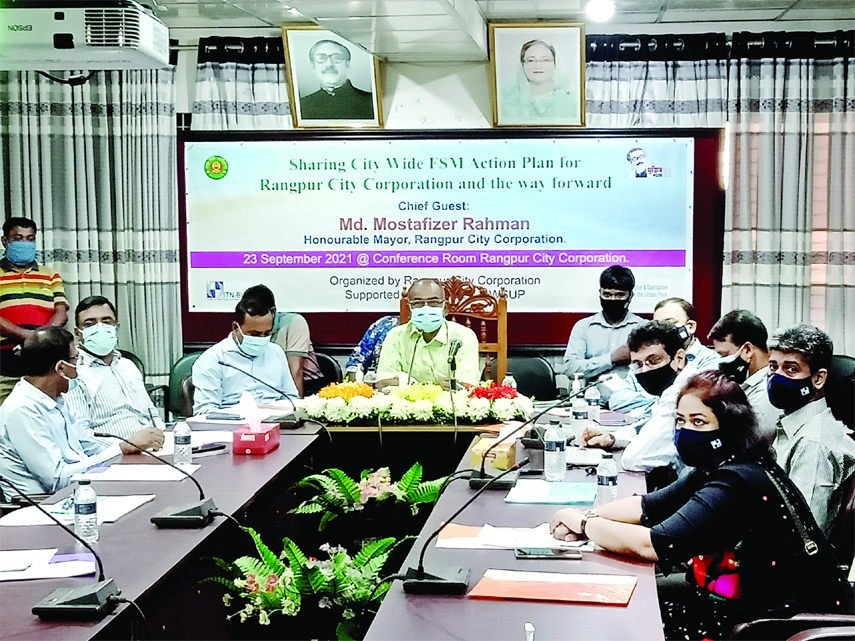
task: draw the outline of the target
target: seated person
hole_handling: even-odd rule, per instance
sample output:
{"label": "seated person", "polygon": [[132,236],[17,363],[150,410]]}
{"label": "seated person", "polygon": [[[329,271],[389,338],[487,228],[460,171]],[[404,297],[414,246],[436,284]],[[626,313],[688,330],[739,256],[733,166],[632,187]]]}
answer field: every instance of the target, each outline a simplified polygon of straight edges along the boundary
{"label": "seated person", "polygon": [[[73,335],[63,328],[47,326],[33,331],[24,341],[21,352],[21,363],[24,375],[0,408],[0,475],[7,478],[26,494],[53,493],[67,486],[73,475],[123,453],[137,453],[137,449],[124,443],[108,445],[92,437],[66,404],[63,396],[77,385],[76,364],[78,357]],[[138,433],[130,440],[140,447],[149,447],[154,435]],[[0,487],[6,497],[14,497],[18,492],[0,479]]]}
{"label": "seated person", "polygon": [[[680,457],[693,469],[666,488],[643,496],[627,497],[584,512],[574,508],[559,509],[549,527],[557,540],[574,540],[582,534],[611,552],[657,563],[664,573],[691,559],[687,580],[693,585],[682,592],[682,603],[662,607],[666,638],[726,638],[735,624],[765,617],[788,617],[800,612],[852,613],[852,590],[835,561],[831,549],[794,484],[775,463],[774,454],[759,432],[753,412],[741,388],[723,373],[711,369],[691,376],[677,398],[676,441]],[[806,554],[802,531],[819,546],[817,555]],[[792,507],[803,527],[796,526],[788,504]],[[736,568],[721,560],[735,558]],[[697,628],[678,630],[688,622]]]}
{"label": "seated person", "polygon": [[683,346],[684,342],[675,326],[671,323],[663,321],[650,321],[631,332],[628,342],[635,378],[645,391],[655,398],[650,419],[636,433],[632,425],[612,433],[604,433],[600,428],[588,427],[583,434],[586,446],[613,448],[626,447],[620,461],[627,471],[650,472],[657,468],[665,468],[671,465],[676,456],[674,441],[674,416],[677,395],[688,377],[696,373],[695,367],[687,362]]}
{"label": "seated person", "polygon": [[459,341],[460,345],[457,355],[457,381],[462,384],[474,384],[479,381],[478,340],[473,330],[455,322],[448,322],[445,318],[445,292],[443,286],[434,279],[421,279],[414,282],[409,289],[408,296],[411,317],[408,323],[392,328],[387,335],[381,352],[377,371],[378,389],[403,382],[436,383],[448,389],[450,385],[449,352],[452,341]]}
{"label": "seated person", "polygon": [[585,379],[593,379],[618,367],[625,368],[629,363],[629,351],[626,345],[626,340],[630,332],[636,327],[644,323],[644,319],[630,312],[628,308],[632,299],[635,280],[631,270],[620,266],[610,266],[601,273],[599,295],[602,311],[576,322],[571,331],[564,357],[565,374],[572,379],[574,374],[581,373]]}
{"label": "seated person", "polygon": [[845,425],[834,418],[824,396],[824,389],[833,352],[833,343],[826,333],[811,325],[798,325],[794,327],[776,330],[769,341],[769,375],[767,386],[770,403],[784,412],[778,423],[774,446],[779,464],[802,493],[820,527],[828,535],[842,508],[844,485],[855,471],[855,443]]}
{"label": "seated person", "polygon": [[262,284],[248,288],[235,309],[235,318],[230,335],[204,352],[195,362],[192,369],[192,380],[195,387],[194,400],[194,414],[201,414],[237,404],[245,391],[251,393],[259,404],[281,399],[286,396],[297,397],[297,390],[292,378],[285,353],[279,348],[269,349],[275,314],[275,299],[270,289]]}
{"label": "seated person", "polygon": [[373,370],[376,374],[381,348],[388,331],[399,324],[399,317],[390,315],[382,317],[370,325],[359,343],[352,352],[346,364],[345,370],[347,380],[356,381],[356,372],[359,367],[364,375]]}
{"label": "seated person", "polygon": [[142,375],[134,363],[123,357],[117,349],[117,332],[118,322],[115,308],[109,300],[101,296],[89,296],[78,304],[75,311],[76,334],[79,348],[77,373],[78,387],[65,396],[65,401],[76,416],[94,431],[109,433],[122,438],[131,438],[140,431],[158,436],[150,445],[157,450],[163,444],[162,422],[146,390]]}
{"label": "seated person", "polygon": [[[692,304],[682,298],[669,298],[661,301],[654,307],[653,320],[669,322],[678,328],[686,355],[686,360],[693,365],[696,371],[717,368],[721,358],[715,351],[701,344],[695,336],[697,326],[695,309]],[[618,381],[608,401],[609,408],[616,411],[631,412],[634,417],[641,418],[648,416],[655,400],[639,386],[632,372],[622,381]]]}
{"label": "seated person", "polygon": [[300,397],[311,395],[319,391],[318,383],[322,381],[323,376],[311,342],[308,324],[302,315],[292,312],[277,312],[274,323],[274,331],[271,340],[282,348],[287,358],[291,375]]}
{"label": "seated person", "polygon": [[719,364],[719,369],[729,375],[742,387],[757,417],[761,431],[768,436],[770,442],[776,436],[777,422],[783,412],[771,405],[767,390],[769,352],[767,346],[768,333],[763,323],[757,316],[746,310],[733,310],[720,318],[709,332],[708,338],[712,340],[715,350],[722,358]]}

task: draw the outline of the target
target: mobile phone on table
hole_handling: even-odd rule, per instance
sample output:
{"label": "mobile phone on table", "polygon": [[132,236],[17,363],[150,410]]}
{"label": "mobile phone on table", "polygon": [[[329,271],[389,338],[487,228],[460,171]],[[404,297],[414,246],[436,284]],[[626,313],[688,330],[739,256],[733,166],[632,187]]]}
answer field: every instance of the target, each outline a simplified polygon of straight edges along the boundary
{"label": "mobile phone on table", "polygon": [[226,444],[222,443],[209,443],[197,446],[193,446],[191,449],[193,454],[199,454],[209,452],[213,452],[227,449],[226,448]]}
{"label": "mobile phone on table", "polygon": [[515,548],[515,557],[518,559],[573,559],[578,560],[582,559],[582,551],[575,549],[553,548]]}
{"label": "mobile phone on table", "polygon": [[244,420],[244,417],[238,414],[223,412],[211,412],[205,415],[208,420],[218,420],[239,421]]}

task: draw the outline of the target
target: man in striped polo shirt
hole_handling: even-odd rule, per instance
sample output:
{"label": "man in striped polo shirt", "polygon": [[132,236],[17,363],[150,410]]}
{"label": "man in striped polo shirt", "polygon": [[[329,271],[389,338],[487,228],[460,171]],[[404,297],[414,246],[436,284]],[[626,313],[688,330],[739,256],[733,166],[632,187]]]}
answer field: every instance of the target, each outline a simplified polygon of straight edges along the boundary
{"label": "man in striped polo shirt", "polygon": [[0,405],[4,401],[22,375],[21,366],[17,353],[24,341],[36,328],[48,325],[62,327],[67,323],[68,304],[65,296],[63,283],[58,273],[37,264],[36,259],[36,241],[37,227],[34,221],[26,218],[14,217],[6,220],[3,225],[2,244],[5,250],[5,256],[0,262],[0,361]]}

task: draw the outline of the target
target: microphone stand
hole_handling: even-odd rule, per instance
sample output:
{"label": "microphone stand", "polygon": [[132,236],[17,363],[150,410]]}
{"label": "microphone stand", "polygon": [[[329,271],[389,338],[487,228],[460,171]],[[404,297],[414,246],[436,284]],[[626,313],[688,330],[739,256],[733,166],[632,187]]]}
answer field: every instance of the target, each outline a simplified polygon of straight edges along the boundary
{"label": "microphone stand", "polygon": [[176,469],[192,481],[199,490],[199,500],[174,508],[168,508],[151,517],[150,521],[159,528],[181,529],[198,528],[203,528],[212,522],[215,515],[219,513],[212,499],[206,498],[200,483],[190,474],[179,466],[172,463],[159,456],[140,447],[124,438],[103,432],[95,432],[95,436],[101,438],[115,438],[162,463]]}
{"label": "microphone stand", "polygon": [[[278,422],[281,428],[287,425],[287,429],[296,429],[303,425],[304,419],[298,416],[299,411],[290,395],[276,387],[250,373],[236,366],[226,362],[223,359],[217,362],[221,366],[233,369],[245,375],[259,383],[278,393],[291,404],[293,413],[293,422],[285,420],[274,421],[268,418],[265,422]],[[286,416],[282,418],[287,418],[287,414]]]}
{"label": "microphone stand", "polygon": [[[525,421],[515,429],[493,443],[484,453],[478,472],[473,472],[469,480],[469,484],[472,489],[480,488],[486,485],[491,485],[490,481],[495,478],[504,477],[505,473],[501,474],[497,477],[487,474],[485,470],[488,455],[500,444],[519,432],[528,425],[535,423],[538,419],[551,410],[556,408],[577,396],[584,393],[588,389],[598,384],[599,380],[588,385],[577,391],[563,397],[559,399]],[[512,488],[516,482],[516,476],[492,485],[493,489],[500,489],[504,490]]]}
{"label": "microphone stand", "polygon": [[456,448],[458,431],[458,419],[455,406],[454,395],[458,385],[456,376],[457,364],[456,350],[448,358],[449,369],[450,393],[454,429],[453,432],[453,447]]}
{"label": "microphone stand", "polygon": [[404,592],[410,594],[459,595],[464,594],[468,585],[468,579],[471,572],[470,568],[462,567],[456,567],[444,569],[441,574],[427,574],[424,567],[424,559],[428,546],[441,532],[445,528],[494,483],[506,475],[517,470],[529,461],[524,459],[509,469],[492,478],[486,483],[436,530],[432,533],[423,546],[420,552],[418,566],[415,570],[409,567],[403,580]]}
{"label": "microphone stand", "polygon": [[91,552],[96,561],[98,569],[98,582],[93,585],[71,588],[61,588],[56,590],[33,607],[31,612],[44,620],[60,621],[64,620],[85,621],[98,621],[114,610],[117,602],[115,599],[121,592],[112,578],[106,579],[101,558],[92,546],[21,490],[5,476],[0,476],[25,501],[40,511]]}

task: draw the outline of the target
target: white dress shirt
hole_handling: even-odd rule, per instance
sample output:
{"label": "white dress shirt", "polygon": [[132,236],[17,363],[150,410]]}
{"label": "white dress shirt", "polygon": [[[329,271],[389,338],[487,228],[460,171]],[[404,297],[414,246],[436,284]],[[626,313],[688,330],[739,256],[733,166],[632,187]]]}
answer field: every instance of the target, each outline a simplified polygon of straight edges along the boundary
{"label": "white dress shirt", "polygon": [[[76,419],[64,402],[62,394],[56,401],[22,378],[0,408],[0,473],[27,494],[52,493],[68,485],[73,475],[121,454],[118,444],[108,445],[91,437],[81,422]],[[7,483],[0,481],[5,497],[10,498],[18,494]]]}
{"label": "white dress shirt", "polygon": [[100,358],[80,349],[77,372],[80,383],[76,389],[65,395],[65,400],[72,413],[96,432],[105,432],[124,438],[128,438],[143,428],[152,426],[157,416],[157,412],[146,390],[142,375],[133,362],[114,350],[112,362],[108,365]]}
{"label": "white dress shirt", "polygon": [[[270,344],[260,356],[252,357],[241,351],[233,338],[229,336],[204,352],[195,362],[192,369],[192,379],[195,387],[194,398],[194,414],[201,414],[237,404],[244,392],[250,392],[257,402],[265,403],[281,399],[284,394],[297,399],[298,393],[292,378],[285,353],[277,346]],[[263,384],[253,379],[252,376],[268,384]],[[220,365],[220,361],[232,366]]]}

